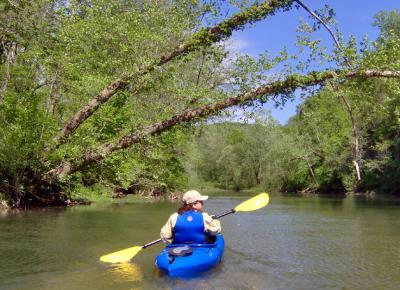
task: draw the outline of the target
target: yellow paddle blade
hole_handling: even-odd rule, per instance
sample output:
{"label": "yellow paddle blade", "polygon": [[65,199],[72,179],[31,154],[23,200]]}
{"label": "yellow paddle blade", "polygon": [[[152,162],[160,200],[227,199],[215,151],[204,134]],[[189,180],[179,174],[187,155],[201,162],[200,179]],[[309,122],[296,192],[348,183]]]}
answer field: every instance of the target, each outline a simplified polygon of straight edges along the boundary
{"label": "yellow paddle blade", "polygon": [[237,206],[235,207],[235,211],[253,211],[261,208],[267,205],[269,201],[269,195],[266,193],[260,193],[260,194],[243,202]]}
{"label": "yellow paddle blade", "polygon": [[141,249],[142,251],[142,246],[137,246],[133,247],[122,250],[112,253],[100,257],[100,260],[107,263],[122,263],[129,262],[129,260],[133,258]]}

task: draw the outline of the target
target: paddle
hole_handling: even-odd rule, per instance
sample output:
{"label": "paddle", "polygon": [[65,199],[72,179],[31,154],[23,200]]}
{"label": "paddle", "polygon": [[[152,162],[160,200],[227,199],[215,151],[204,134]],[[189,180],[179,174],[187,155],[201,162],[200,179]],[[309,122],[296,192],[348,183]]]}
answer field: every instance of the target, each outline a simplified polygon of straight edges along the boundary
{"label": "paddle", "polygon": [[269,195],[266,193],[261,193],[241,203],[234,208],[227,212],[219,215],[213,216],[214,220],[222,217],[236,212],[249,211],[253,211],[262,208],[268,204],[269,200]]}
{"label": "paddle", "polygon": [[[101,257],[100,256],[100,260],[107,263],[122,263],[127,262],[140,252],[141,250],[151,246],[160,242],[162,239],[158,239],[141,246],[136,246],[108,254]],[[267,205],[269,201],[269,197],[267,193],[261,193],[241,203],[234,208],[229,211],[219,215],[213,216],[214,219],[217,219],[227,215],[232,214],[236,212],[247,211],[252,211],[257,210]]]}

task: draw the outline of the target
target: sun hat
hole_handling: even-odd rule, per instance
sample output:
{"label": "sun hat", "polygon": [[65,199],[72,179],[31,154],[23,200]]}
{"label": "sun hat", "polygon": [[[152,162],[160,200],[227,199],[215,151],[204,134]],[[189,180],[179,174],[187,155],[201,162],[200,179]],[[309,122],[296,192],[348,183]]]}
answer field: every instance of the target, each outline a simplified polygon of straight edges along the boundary
{"label": "sun hat", "polygon": [[208,199],[208,196],[202,196],[198,191],[194,190],[189,190],[191,191],[187,191],[183,196],[182,199],[185,204],[189,204],[194,203],[197,201],[204,201]]}

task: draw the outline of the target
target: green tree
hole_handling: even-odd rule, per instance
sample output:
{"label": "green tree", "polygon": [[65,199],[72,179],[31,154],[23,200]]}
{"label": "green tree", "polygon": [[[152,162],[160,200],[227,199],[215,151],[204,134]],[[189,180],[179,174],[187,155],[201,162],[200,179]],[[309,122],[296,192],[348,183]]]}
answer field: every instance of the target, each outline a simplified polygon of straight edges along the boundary
{"label": "green tree", "polygon": [[[396,192],[398,188],[397,179],[399,166],[396,152],[398,128],[398,81],[387,79],[359,79],[338,83],[334,81],[320,92],[306,100],[299,108],[299,112],[289,125],[296,131],[295,135],[306,137],[310,142],[307,147],[310,155],[316,156],[311,164],[315,170],[316,189],[321,191],[348,191],[381,189],[387,193]],[[398,56],[399,38],[396,32],[398,12],[382,12],[377,15],[375,24],[382,29],[381,34],[374,46],[364,49],[358,64],[361,70],[382,67],[392,70],[399,70]],[[360,177],[353,168],[352,162],[360,168]],[[295,180],[303,180],[299,175]]]}
{"label": "green tree", "polygon": [[[283,78],[278,76],[266,77],[265,72],[288,58],[286,51],[271,59],[266,53],[257,58],[246,56],[232,61],[223,43],[233,32],[265,18],[281,10],[289,10],[294,2],[287,0],[271,0],[260,3],[240,1],[236,14],[221,17],[228,2],[214,1],[152,1],[130,2],[118,0],[96,0],[92,1],[9,1],[1,4],[0,51],[1,55],[0,120],[0,191],[5,192],[14,206],[35,203],[44,205],[63,201],[75,186],[81,184],[88,185],[99,182],[113,188],[148,190],[154,192],[173,190],[185,182],[180,153],[195,122],[220,113],[227,108],[237,106],[247,107],[262,104],[270,97],[281,103],[292,97],[297,88],[317,86],[329,80],[344,86],[357,104],[357,83],[363,78],[399,78],[398,71],[382,71],[388,67],[379,58],[388,60],[396,54],[396,41],[386,41],[384,45],[364,51],[364,56],[370,54],[371,62],[364,61],[365,66],[353,66],[351,71],[343,64],[359,57],[354,51],[354,41],[337,54],[338,63],[335,69],[317,72],[306,70],[301,74],[288,70]],[[225,146],[227,154],[215,160],[217,168],[226,173],[225,183],[242,188],[265,182],[266,162],[272,155],[262,155],[257,146],[261,144],[278,144],[261,139],[254,133],[260,130],[267,140],[281,136],[282,132],[274,129],[265,131],[263,126],[254,130],[238,130],[228,136],[220,146]],[[364,111],[352,103],[354,114],[360,120]],[[300,167],[303,172],[311,172],[312,162]],[[282,172],[291,172],[287,159]],[[314,43],[314,53],[319,52],[318,45]],[[372,55],[379,55],[375,64]],[[372,80],[364,85],[375,85]],[[398,69],[396,65],[388,68]],[[243,183],[231,183],[238,180]]]}

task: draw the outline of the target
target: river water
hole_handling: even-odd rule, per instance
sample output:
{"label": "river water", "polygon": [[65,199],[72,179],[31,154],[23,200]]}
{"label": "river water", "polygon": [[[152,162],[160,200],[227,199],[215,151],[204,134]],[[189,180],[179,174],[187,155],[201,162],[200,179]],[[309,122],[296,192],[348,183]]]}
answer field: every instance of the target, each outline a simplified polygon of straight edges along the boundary
{"label": "river water", "polygon": [[[210,271],[194,279],[171,279],[160,274],[153,266],[155,256],[161,249],[161,243],[141,251],[129,264],[113,266],[103,264],[97,259],[102,255],[157,239],[161,227],[172,212],[176,210],[178,204],[164,202],[142,203],[118,203],[106,205],[79,206],[61,209],[46,209],[3,213],[0,217],[0,289],[246,289],[400,289],[400,202],[350,197],[346,198],[303,197],[283,196],[277,194],[271,196],[270,204],[263,209],[254,212],[233,214],[222,218],[223,230],[226,246],[222,263]],[[205,209],[211,214],[218,214],[230,209],[251,196],[249,195],[232,194],[231,196],[213,196],[205,203]]]}

